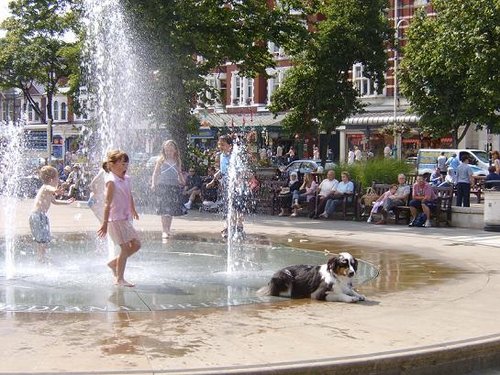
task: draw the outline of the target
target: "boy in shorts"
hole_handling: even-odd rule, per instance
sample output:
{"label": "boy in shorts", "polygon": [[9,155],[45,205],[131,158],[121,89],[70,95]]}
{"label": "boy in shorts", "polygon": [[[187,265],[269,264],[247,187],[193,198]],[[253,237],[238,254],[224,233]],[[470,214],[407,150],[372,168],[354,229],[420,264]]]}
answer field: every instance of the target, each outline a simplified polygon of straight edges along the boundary
{"label": "boy in shorts", "polygon": [[33,210],[29,218],[30,227],[33,238],[37,245],[38,260],[42,262],[46,262],[47,245],[51,239],[50,226],[47,214],[51,204],[70,204],[74,201],[74,197],[64,201],[56,200],[56,195],[62,195],[63,189],[58,187],[59,177],[57,170],[51,166],[43,166],[40,170],[39,174],[43,184],[39,189],[35,198]]}

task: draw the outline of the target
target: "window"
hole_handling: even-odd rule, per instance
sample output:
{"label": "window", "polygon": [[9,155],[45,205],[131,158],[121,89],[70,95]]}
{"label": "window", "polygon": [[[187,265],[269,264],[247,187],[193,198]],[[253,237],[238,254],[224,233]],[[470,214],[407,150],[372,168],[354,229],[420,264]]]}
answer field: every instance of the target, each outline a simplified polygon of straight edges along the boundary
{"label": "window", "polygon": [[268,80],[268,102],[270,102],[272,95],[277,88],[280,87],[284,80],[286,76],[287,72],[289,68],[277,68],[279,69],[274,69],[270,71],[268,71],[268,74],[272,75],[273,77],[269,79]]}
{"label": "window", "polygon": [[33,108],[31,104],[29,104],[28,107],[28,121],[33,121]]}
{"label": "window", "polygon": [[272,42],[268,42],[268,50],[273,56],[278,57],[285,57],[286,55],[284,48],[283,48]]}
{"label": "window", "polygon": [[79,113],[75,113],[74,115],[74,119],[80,121],[89,119],[88,118],[88,114],[90,101],[86,100],[82,100],[80,97],[80,100]]}
{"label": "window", "polygon": [[240,77],[237,72],[234,72],[232,76],[232,105],[238,106],[239,105],[249,105],[253,103],[254,95],[254,81],[252,78]]}
{"label": "window", "polygon": [[352,71],[352,75],[353,83],[360,96],[372,96],[377,95],[377,86],[375,82],[368,78],[364,74],[364,66],[360,63],[354,65]]}
{"label": "window", "polygon": [[246,104],[248,105],[252,104],[253,98],[254,80],[252,79],[246,79]]}
{"label": "window", "polygon": [[67,120],[67,104],[63,102],[61,104],[61,115],[60,119],[63,120]]}
{"label": "window", "polygon": [[235,77],[234,82],[234,86],[235,94],[233,100],[233,105],[240,105],[240,104],[242,100],[242,88],[243,80],[240,76],[236,74]]}
{"label": "window", "polygon": [[59,120],[59,103],[58,101],[54,101],[53,106],[53,119],[55,120]]}

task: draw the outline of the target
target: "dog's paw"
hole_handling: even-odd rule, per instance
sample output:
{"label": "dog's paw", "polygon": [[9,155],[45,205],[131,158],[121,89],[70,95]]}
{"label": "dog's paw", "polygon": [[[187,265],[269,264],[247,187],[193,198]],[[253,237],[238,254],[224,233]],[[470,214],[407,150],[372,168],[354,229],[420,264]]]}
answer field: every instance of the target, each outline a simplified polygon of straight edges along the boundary
{"label": "dog's paw", "polygon": [[365,301],[365,296],[363,295],[357,294],[359,295],[353,295],[349,296],[348,301],[349,302],[354,302]]}

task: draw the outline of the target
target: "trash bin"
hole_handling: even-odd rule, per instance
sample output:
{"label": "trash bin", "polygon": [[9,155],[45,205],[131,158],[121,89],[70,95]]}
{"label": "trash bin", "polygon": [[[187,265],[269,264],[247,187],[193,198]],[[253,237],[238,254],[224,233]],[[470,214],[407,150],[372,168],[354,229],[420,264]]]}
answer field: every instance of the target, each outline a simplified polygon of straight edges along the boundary
{"label": "trash bin", "polygon": [[484,190],[484,230],[489,231],[500,232],[500,191],[490,190]]}

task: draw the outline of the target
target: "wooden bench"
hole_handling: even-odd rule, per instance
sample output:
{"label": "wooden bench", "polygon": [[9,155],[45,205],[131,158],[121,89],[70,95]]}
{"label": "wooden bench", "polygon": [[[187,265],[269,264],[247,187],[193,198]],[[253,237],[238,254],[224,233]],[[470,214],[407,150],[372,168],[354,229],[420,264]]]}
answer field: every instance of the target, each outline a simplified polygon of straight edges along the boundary
{"label": "wooden bench", "polygon": [[475,195],[477,198],[477,203],[481,203],[481,201],[483,193],[485,186],[485,176],[474,176],[474,183],[472,184],[470,194]]}
{"label": "wooden bench", "polygon": [[[383,194],[388,191],[391,185],[389,184],[381,183],[377,183],[374,181],[371,186],[371,187],[367,189],[366,194],[368,194],[368,190],[370,190],[379,197]],[[373,203],[377,200],[374,200],[370,202],[364,201],[366,200],[361,201],[363,199],[363,195],[361,198],[360,196],[361,216],[369,216],[372,209],[373,207]]]}
{"label": "wooden bench", "polygon": [[[399,206],[394,207],[393,211],[394,213],[394,220],[397,225],[403,218],[408,225],[410,218],[410,212],[408,204],[411,196],[411,191],[412,187],[410,184],[410,194],[407,200],[405,205]],[[374,182],[371,187],[372,191],[373,191],[379,196],[380,196],[389,190],[392,184],[378,183]],[[363,214],[366,216],[370,214],[374,201],[369,205],[365,205]]]}
{"label": "wooden bench", "polygon": [[435,219],[436,226],[439,226],[443,221],[448,227],[451,222],[451,210],[453,199],[453,193],[454,195],[453,187],[434,187],[433,189],[437,196],[437,204],[431,213],[431,219]]}
{"label": "wooden bench", "polygon": [[260,185],[259,190],[255,194],[254,198],[255,204],[255,212],[261,214],[267,214],[274,215],[279,212],[278,201],[278,194],[286,183],[280,180],[270,179],[259,179]]}
{"label": "wooden bench", "polygon": [[[432,187],[437,197],[437,202],[435,207],[431,211],[431,220],[433,220],[438,227],[443,222],[449,226],[451,219],[451,208],[453,200],[454,189],[450,186],[451,187]],[[409,224],[411,216],[410,213],[410,208],[409,204],[404,206],[397,206],[395,211],[396,219],[394,220],[399,220],[402,213],[405,213],[405,217],[407,220],[407,224]],[[411,199],[411,193],[410,196],[409,202]]]}
{"label": "wooden bench", "polygon": [[[354,187],[354,192],[351,194],[346,194],[343,198],[342,204],[337,206],[338,208],[333,214],[333,218],[340,217],[344,220],[351,218],[355,220],[359,220],[361,212],[360,211],[360,204],[359,200],[361,195],[362,187],[361,189],[361,184],[353,181]],[[318,197],[318,192],[315,196],[310,202],[303,202],[300,204],[300,208],[298,212],[299,216],[306,216],[310,214],[310,205],[315,203]]]}
{"label": "wooden bench", "polygon": [[354,190],[353,194],[349,194],[344,197],[342,205],[342,214],[344,221],[351,217],[357,221],[360,219],[360,205],[359,200],[361,196],[362,188],[361,184],[357,182],[353,181],[354,186]]}

